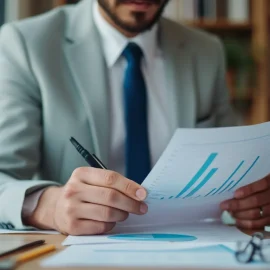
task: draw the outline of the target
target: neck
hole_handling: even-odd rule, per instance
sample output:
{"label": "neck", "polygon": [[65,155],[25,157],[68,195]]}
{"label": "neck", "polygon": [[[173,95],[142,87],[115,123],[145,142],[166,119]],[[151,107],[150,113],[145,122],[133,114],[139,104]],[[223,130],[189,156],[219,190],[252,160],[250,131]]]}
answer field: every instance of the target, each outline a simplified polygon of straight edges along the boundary
{"label": "neck", "polygon": [[99,11],[103,18],[116,29],[122,34],[128,38],[132,38],[138,35],[140,33],[135,33],[126,31],[120,27],[116,24],[114,22],[108,15],[100,5],[99,6]]}

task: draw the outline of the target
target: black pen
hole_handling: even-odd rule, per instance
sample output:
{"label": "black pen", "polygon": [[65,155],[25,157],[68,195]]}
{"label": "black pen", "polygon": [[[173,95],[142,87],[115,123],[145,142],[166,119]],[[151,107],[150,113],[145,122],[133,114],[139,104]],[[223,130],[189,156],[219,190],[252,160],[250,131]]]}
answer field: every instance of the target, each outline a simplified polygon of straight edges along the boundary
{"label": "black pen", "polygon": [[70,140],[76,149],[85,160],[91,167],[102,169],[107,169],[103,163],[93,154],[91,154],[81,145],[80,144],[77,140],[72,137],[71,138]]}

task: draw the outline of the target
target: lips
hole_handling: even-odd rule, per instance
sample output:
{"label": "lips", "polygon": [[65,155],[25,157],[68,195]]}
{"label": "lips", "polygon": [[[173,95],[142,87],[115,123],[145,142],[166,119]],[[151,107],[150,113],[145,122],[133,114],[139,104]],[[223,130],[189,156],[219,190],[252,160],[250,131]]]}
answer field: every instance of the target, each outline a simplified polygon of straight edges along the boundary
{"label": "lips", "polygon": [[123,3],[138,4],[156,4],[160,1],[158,0],[122,0]]}
{"label": "lips", "polygon": [[123,0],[122,3],[124,4],[134,11],[142,12],[146,12],[152,5],[157,4],[158,1],[156,0]]}

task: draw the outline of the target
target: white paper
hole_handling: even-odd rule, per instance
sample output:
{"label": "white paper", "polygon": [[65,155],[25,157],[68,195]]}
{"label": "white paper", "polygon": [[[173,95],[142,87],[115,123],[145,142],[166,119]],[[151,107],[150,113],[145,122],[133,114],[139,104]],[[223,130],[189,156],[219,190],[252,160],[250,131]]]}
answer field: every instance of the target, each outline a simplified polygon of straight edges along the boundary
{"label": "white paper", "polygon": [[[189,267],[212,268],[218,268],[222,267],[227,268],[243,268],[243,264],[238,264],[234,256],[234,252],[224,246],[220,245],[200,247],[193,249],[187,248],[187,249],[151,251],[141,250],[132,251],[128,250],[115,251],[93,250],[92,246],[84,245],[72,246],[54,256],[47,259],[41,263],[42,267],[167,267]],[[260,263],[256,263],[256,269],[269,269],[269,265]],[[245,267],[254,269],[254,264],[247,264]]]}
{"label": "white paper", "polygon": [[38,230],[14,230],[0,229],[0,234],[52,234],[50,235],[60,234],[59,232],[55,231]]}
{"label": "white paper", "polygon": [[270,155],[270,122],[263,124],[243,127],[205,129],[178,129],[161,157],[153,169],[143,183],[143,185],[148,191],[148,197],[146,201],[149,207],[149,212],[143,216],[130,215],[127,221],[118,224],[118,227],[133,226],[153,226],[169,224],[193,223],[206,218],[212,218],[216,219],[220,218],[220,203],[225,200],[232,198],[235,190],[240,187],[256,181],[264,177],[270,173],[269,161]]}
{"label": "white paper", "polygon": [[[177,234],[191,236],[197,239],[184,243],[217,243],[224,242],[247,241],[251,237],[241,232],[236,228],[227,226],[220,224],[214,224],[196,223],[194,224],[182,224],[178,226],[170,226],[152,227],[141,229],[143,228],[126,228],[126,233],[137,234],[153,234],[157,233],[166,234]],[[122,243],[131,242],[131,241],[128,237],[127,240],[120,240],[116,238],[112,238],[113,234],[108,235],[92,236],[68,236],[62,244],[67,246],[70,245],[98,244],[105,244]],[[133,242],[142,242],[147,243],[152,242],[161,243],[158,239],[147,240],[143,241],[140,239],[136,241],[136,237]]]}
{"label": "white paper", "polygon": [[93,250],[96,251],[100,251],[100,250],[104,251],[113,252],[117,251],[121,252],[121,251],[125,252],[127,251],[131,252],[144,251],[150,252],[155,251],[171,251],[191,249],[204,247],[213,246],[221,244],[226,246],[234,251],[236,246],[235,244],[229,242],[225,243],[221,242],[222,243],[208,242],[185,242],[181,243],[177,242],[169,242],[163,243],[159,242],[145,243],[129,242],[127,243],[121,243],[103,244],[91,245]]}

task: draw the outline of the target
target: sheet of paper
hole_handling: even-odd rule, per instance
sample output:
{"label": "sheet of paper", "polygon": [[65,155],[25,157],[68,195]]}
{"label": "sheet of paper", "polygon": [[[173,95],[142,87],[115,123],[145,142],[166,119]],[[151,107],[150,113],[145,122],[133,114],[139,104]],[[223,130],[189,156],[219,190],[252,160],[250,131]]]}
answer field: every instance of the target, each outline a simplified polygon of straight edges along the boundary
{"label": "sheet of paper", "polygon": [[[243,264],[238,264],[234,256],[234,252],[228,248],[222,245],[206,246],[193,249],[163,250],[154,251],[138,250],[134,251],[124,250],[119,251],[93,250],[91,245],[81,245],[79,246],[72,246],[54,256],[47,259],[41,263],[42,267],[167,267],[189,267],[212,268],[220,268],[220,266],[227,268],[243,268]],[[256,263],[256,269],[269,269],[269,265],[257,262]],[[248,268],[254,269],[254,264],[244,265]]]}
{"label": "sheet of paper", "polygon": [[[126,233],[132,233],[132,241],[128,234],[126,238],[121,234],[115,234],[96,236],[68,236],[62,245],[72,245],[95,244],[108,244],[128,242],[142,242],[146,243],[153,242],[164,242],[164,239],[160,239],[163,235],[165,236],[173,234],[174,238],[170,240],[165,240],[166,242],[170,242],[174,241],[182,243],[184,239],[180,237],[182,236],[191,238],[184,242],[187,243],[191,242],[196,243],[213,243],[243,241],[247,241],[251,237],[241,232],[236,228],[227,226],[220,224],[194,223],[196,224],[183,224],[175,226],[165,226],[150,228],[145,228],[143,231],[142,228],[126,228]],[[150,237],[156,234],[160,235],[162,236],[158,238]],[[178,241],[177,236],[179,236],[179,240]],[[145,238],[142,237],[146,234]],[[138,233],[138,237],[136,237]]]}
{"label": "sheet of paper", "polygon": [[143,216],[130,215],[129,219],[123,223],[119,223],[118,227],[135,226],[147,226],[163,224],[190,223],[207,218],[220,218],[220,211],[219,204],[223,201],[232,197],[235,190],[240,187],[256,181],[264,177],[270,173],[269,161],[270,155],[270,122],[254,126],[208,129],[178,129],[161,157],[153,169],[143,183],[143,186],[148,190],[149,194],[147,201],[149,208],[147,215]]}
{"label": "sheet of paper", "polygon": [[130,252],[145,251],[149,252],[156,251],[171,251],[191,249],[212,246],[221,244],[229,248],[234,251],[236,246],[235,243],[228,242],[226,243],[205,242],[184,242],[180,243],[178,242],[169,242],[163,243],[159,242],[147,243],[138,242],[140,243],[134,242],[129,242],[127,243],[119,243],[103,244],[91,245],[93,250],[97,251],[101,250],[103,251],[114,252],[118,251],[121,252],[121,251],[125,252],[129,251]]}
{"label": "sheet of paper", "polygon": [[59,232],[53,231],[36,230],[12,230],[0,229],[0,234],[60,234]]}

